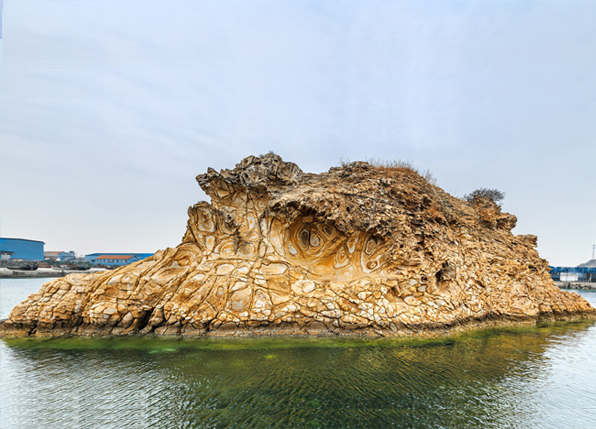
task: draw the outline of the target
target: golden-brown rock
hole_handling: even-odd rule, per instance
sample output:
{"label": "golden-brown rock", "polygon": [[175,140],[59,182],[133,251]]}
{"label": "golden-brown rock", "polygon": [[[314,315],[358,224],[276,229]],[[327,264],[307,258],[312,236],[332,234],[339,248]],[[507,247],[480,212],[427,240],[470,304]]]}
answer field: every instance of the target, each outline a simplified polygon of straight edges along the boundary
{"label": "golden-brown rock", "polygon": [[80,335],[141,333],[203,335],[350,333],[355,334],[390,335],[431,334],[485,324],[595,316],[595,310],[579,295],[558,290],[549,276],[547,262],[538,256],[535,236],[513,236],[516,217],[502,212],[492,200],[480,197],[469,203],[445,193],[408,168],[380,168],[360,161],[319,174],[308,174],[274,154],[243,159],[234,170],[209,171],[196,179],[212,200],[189,207],[187,229],[180,246],[157,252],[154,256],[108,273],[84,275],[76,274],[49,282],[16,307],[0,328],[4,334],[39,335],[72,334]]}

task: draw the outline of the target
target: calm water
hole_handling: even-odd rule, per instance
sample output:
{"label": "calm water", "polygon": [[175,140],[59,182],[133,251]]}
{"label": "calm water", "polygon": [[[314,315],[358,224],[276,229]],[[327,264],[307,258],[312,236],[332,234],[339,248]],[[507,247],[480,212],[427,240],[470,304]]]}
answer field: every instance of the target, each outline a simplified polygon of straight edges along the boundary
{"label": "calm water", "polygon": [[[290,427],[325,428],[596,428],[596,324],[590,322],[550,324],[531,328],[487,330],[443,340],[427,341],[348,340],[342,339],[173,340],[144,338],[0,340],[0,428],[286,428]],[[0,318],[6,317],[10,307],[40,287],[42,280],[0,280]],[[596,292],[581,292],[591,303],[596,303]]]}

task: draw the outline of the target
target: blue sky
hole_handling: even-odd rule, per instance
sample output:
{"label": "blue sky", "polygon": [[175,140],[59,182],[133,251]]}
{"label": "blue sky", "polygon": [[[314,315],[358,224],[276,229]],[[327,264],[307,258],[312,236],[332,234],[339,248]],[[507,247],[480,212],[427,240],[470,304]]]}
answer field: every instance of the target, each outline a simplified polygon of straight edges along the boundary
{"label": "blue sky", "polygon": [[240,0],[236,1],[78,0],[5,0],[3,14],[3,39],[0,81],[0,234],[44,240],[48,250],[102,251],[150,251],[178,244],[185,228],[187,206],[205,198],[193,178],[208,168],[231,168],[243,157],[272,150],[311,172],[323,172],[343,159],[381,158],[410,160],[422,170],[431,169],[441,188],[460,196],[479,187],[495,187],[505,192],[504,209],[518,216],[517,234],[538,234],[540,254],[556,265],[576,265],[590,258],[596,239],[595,165],[596,143],[596,1],[458,1]]}

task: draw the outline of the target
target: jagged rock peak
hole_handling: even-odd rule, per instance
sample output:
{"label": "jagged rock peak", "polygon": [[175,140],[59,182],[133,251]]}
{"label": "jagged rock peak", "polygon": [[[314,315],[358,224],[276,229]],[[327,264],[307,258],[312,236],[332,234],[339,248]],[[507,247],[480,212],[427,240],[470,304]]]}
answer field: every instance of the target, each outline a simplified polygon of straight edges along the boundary
{"label": "jagged rock peak", "polygon": [[[246,157],[231,170],[224,169],[218,174],[214,169],[209,168],[207,173],[201,174],[195,178],[204,191],[213,198],[220,196],[227,186],[234,188],[243,187],[249,189],[286,186],[298,183],[304,173],[296,164],[289,162],[284,162],[280,156],[271,152],[265,155]],[[223,188],[218,192],[214,192],[213,187]]]}

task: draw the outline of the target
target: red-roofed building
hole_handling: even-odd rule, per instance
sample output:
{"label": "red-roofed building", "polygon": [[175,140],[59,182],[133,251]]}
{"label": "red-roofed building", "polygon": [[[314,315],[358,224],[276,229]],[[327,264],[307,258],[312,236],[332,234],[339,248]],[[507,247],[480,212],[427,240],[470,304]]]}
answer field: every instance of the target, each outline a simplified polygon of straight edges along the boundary
{"label": "red-roofed building", "polygon": [[125,265],[131,263],[131,259],[140,260],[131,255],[101,255],[96,258],[96,264],[109,265]]}
{"label": "red-roofed building", "polygon": [[44,251],[44,259],[47,260],[58,260],[59,258],[59,254],[63,251]]}

